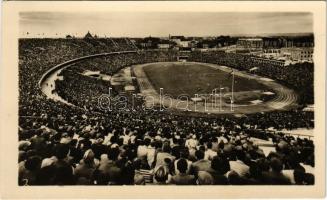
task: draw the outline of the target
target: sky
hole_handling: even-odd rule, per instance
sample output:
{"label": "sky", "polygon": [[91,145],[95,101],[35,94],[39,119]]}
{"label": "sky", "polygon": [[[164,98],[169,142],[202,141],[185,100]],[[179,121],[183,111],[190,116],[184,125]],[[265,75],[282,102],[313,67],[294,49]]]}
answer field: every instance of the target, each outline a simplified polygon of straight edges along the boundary
{"label": "sky", "polygon": [[86,13],[62,12],[20,12],[19,26],[20,37],[64,37],[68,34],[78,37],[84,36],[88,31],[99,36],[114,37],[145,37],[149,36],[158,37],[168,37],[168,35],[201,36],[240,35],[280,34],[287,33],[309,33],[313,32],[313,17],[311,13],[281,12],[246,12],[230,12],[226,13],[220,12],[106,12],[90,12]]}

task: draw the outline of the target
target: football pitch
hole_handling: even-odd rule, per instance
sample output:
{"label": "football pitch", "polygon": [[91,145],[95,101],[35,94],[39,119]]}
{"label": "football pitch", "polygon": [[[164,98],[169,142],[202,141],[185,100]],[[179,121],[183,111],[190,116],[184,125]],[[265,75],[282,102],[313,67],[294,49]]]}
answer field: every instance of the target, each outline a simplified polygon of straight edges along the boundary
{"label": "football pitch", "polygon": [[[228,67],[208,63],[186,62],[158,62],[139,65],[134,66],[133,69],[139,85],[142,96],[147,97],[146,104],[153,105],[151,103],[168,105],[179,110],[178,106],[183,102],[183,105],[188,105],[188,109],[192,111],[222,114],[226,113],[237,113],[241,114],[270,111],[275,110],[286,110],[296,106],[297,96],[293,90],[286,87],[273,80],[263,77],[232,69]],[[216,105],[216,101],[214,101],[212,97],[217,95],[222,108],[220,111],[208,108],[207,105]],[[183,99],[186,95],[192,102],[194,97],[202,103],[198,104],[187,104],[188,100]],[[173,101],[161,101],[162,95],[170,96]],[[234,75],[234,87],[232,92],[233,73]],[[231,106],[233,101],[233,110],[227,110]]]}
{"label": "football pitch", "polygon": [[[232,92],[232,78],[233,80],[232,70],[226,71],[213,68],[209,66],[196,63],[192,63],[182,62],[178,63],[156,63],[145,66],[144,71],[150,81],[159,94],[161,87],[163,90],[164,94],[172,96],[173,98],[177,98],[178,96],[185,95],[189,97],[194,97],[196,93],[197,95],[205,94],[212,94],[214,89],[216,89],[216,93],[222,92],[222,94],[226,94]],[[255,95],[255,91],[268,91],[269,89],[267,86],[260,83],[256,80],[234,75],[234,85],[235,99],[244,100],[244,98],[248,100],[253,98],[247,93],[252,93],[254,99],[259,95]],[[239,98],[241,94],[243,98]]]}

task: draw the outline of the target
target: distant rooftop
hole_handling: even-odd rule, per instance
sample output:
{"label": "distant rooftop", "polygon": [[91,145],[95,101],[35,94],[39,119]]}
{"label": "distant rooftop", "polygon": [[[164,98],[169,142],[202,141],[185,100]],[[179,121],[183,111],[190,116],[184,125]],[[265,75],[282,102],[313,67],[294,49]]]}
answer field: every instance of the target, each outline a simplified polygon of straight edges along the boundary
{"label": "distant rooftop", "polygon": [[171,36],[170,39],[181,39],[181,40],[185,38],[184,36]]}
{"label": "distant rooftop", "polygon": [[262,38],[241,38],[238,40],[249,41],[262,41]]}

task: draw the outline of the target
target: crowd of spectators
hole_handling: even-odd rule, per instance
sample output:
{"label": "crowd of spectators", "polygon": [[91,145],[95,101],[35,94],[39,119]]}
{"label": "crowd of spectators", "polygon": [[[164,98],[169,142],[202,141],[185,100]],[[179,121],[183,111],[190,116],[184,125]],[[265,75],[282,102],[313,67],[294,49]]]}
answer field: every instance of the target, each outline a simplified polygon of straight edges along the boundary
{"label": "crowd of spectators", "polygon": [[[90,102],[102,92],[107,92],[107,82],[79,74],[84,70],[98,70],[107,75],[111,75],[127,65],[140,63],[176,60],[176,52],[144,51],[100,58],[89,61],[78,63],[62,72],[65,81],[61,81],[58,88],[62,95],[77,106],[71,106],[46,98],[38,87],[38,82],[43,73],[55,65],[77,57],[103,52],[133,50],[133,46],[128,46],[125,40],[117,40],[113,46],[111,40],[81,39],[31,39],[29,40],[20,40],[19,53],[19,159],[19,185],[166,185],[170,184],[183,185],[199,185],[290,184],[309,185],[314,184],[314,145],[312,140],[271,132],[269,128],[280,129],[313,128],[313,113],[299,110],[259,113],[241,117],[232,116],[206,117],[181,116],[172,113],[143,110],[130,111],[116,110],[109,112],[93,112],[95,106]],[[270,153],[265,153],[258,143],[262,140],[271,142]],[[209,57],[202,62],[211,62]]]}
{"label": "crowd of spectators", "polygon": [[49,122],[47,117],[35,120],[24,121],[24,127],[30,127],[26,129],[21,129],[19,133],[19,180],[21,185],[58,185],[75,184],[88,185],[181,184],[187,185],[206,184],[314,184],[314,178],[312,171],[314,164],[314,146],[311,140],[298,138],[281,134],[263,134],[273,142],[274,146],[269,154],[265,154],[261,146],[257,145],[257,131],[245,122],[236,124],[237,119],[225,118],[188,118],[148,111],[143,113],[119,112],[113,112],[109,115],[101,116],[76,115],[69,118],[53,119]]}
{"label": "crowd of spectators", "polygon": [[313,63],[301,63],[293,64],[285,66],[281,66],[275,62],[260,62],[260,60],[253,56],[234,53],[227,53],[220,51],[213,52],[192,52],[188,59],[191,61],[211,63],[216,64],[228,66],[240,70],[242,70],[267,77],[269,77],[295,89],[299,93],[300,97],[299,103],[304,105],[309,104],[313,104],[314,99],[313,90],[313,78],[314,70]]}
{"label": "crowd of spectators", "polygon": [[134,64],[158,62],[159,61],[173,61],[177,59],[172,52],[150,51],[141,51],[137,53],[133,52],[129,53],[111,55],[104,57],[91,59],[77,63],[61,71],[59,75],[63,77],[64,80],[56,80],[56,92],[62,97],[75,105],[92,110],[98,110],[99,104],[98,99],[103,94],[108,94],[110,86],[113,90],[111,96],[113,96],[118,93],[113,85],[112,87],[109,81],[105,81],[100,79],[96,79],[83,75],[84,72],[88,70],[92,71],[96,71],[103,75],[111,76],[119,70],[126,66],[130,66]]}
{"label": "crowd of spectators", "polygon": [[[125,40],[119,39],[107,39],[98,40],[84,39],[20,39],[19,42],[19,112],[20,116],[27,116],[36,115],[36,113],[40,111],[38,106],[43,103],[46,109],[47,108],[45,98],[42,94],[38,86],[38,82],[43,74],[52,67],[56,65],[75,58],[90,55],[96,53],[100,53],[118,51],[128,51],[135,50],[134,46],[128,46]],[[112,45],[114,41],[119,46]],[[120,48],[121,45],[125,48]]]}

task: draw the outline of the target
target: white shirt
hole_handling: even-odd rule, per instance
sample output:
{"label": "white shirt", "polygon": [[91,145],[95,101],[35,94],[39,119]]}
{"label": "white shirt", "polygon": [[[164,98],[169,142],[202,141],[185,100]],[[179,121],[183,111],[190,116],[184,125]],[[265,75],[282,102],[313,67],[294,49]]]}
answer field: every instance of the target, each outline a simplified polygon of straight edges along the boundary
{"label": "white shirt", "polygon": [[149,166],[151,167],[152,163],[153,164],[155,157],[155,148],[150,146],[148,146],[147,153],[147,161]]}
{"label": "white shirt", "polygon": [[244,177],[248,175],[249,173],[249,166],[248,166],[241,161],[239,160],[235,160],[237,161],[229,161],[230,165],[230,169],[234,171],[239,174],[240,177]]}
{"label": "white shirt", "polygon": [[146,146],[144,145],[140,145],[142,146],[138,146],[137,153],[137,157],[140,158],[146,157],[147,155],[148,150]]}
{"label": "white shirt", "polygon": [[216,152],[211,149],[207,149],[205,152],[205,154],[204,159],[207,160],[212,160],[214,156],[218,155],[217,154],[217,152]]}
{"label": "white shirt", "polygon": [[185,146],[188,147],[189,149],[193,148],[196,148],[197,144],[197,140],[193,139],[188,139],[187,141],[186,139]]}

